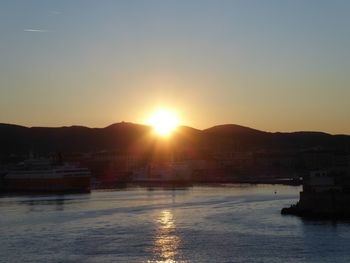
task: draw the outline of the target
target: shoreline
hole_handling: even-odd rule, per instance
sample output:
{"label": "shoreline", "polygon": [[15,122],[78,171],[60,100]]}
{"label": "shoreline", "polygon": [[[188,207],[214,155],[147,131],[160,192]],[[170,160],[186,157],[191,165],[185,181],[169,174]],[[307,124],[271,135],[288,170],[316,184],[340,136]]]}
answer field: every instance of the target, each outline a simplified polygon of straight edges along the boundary
{"label": "shoreline", "polygon": [[91,187],[91,191],[87,192],[87,191],[37,191],[8,191],[0,188],[0,197],[24,195],[59,195],[82,194],[89,194],[94,191],[109,191],[118,190],[136,187],[155,188],[172,189],[185,188],[189,188],[199,186],[220,187],[224,186],[245,185],[275,185],[296,186],[294,187],[300,186],[300,184],[282,183],[280,181],[276,181],[272,183],[266,181],[251,180],[247,181],[231,181],[209,182],[195,182],[173,181],[151,181],[153,182],[146,181],[124,182],[119,182],[114,184],[94,186]]}

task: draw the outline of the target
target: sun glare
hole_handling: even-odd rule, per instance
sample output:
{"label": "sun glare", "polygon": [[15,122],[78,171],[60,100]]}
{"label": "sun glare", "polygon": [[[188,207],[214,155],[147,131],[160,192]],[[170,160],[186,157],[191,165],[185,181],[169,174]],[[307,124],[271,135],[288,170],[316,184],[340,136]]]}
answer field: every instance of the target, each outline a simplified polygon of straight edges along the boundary
{"label": "sun glare", "polygon": [[167,136],[171,134],[176,128],[179,124],[179,120],[177,116],[174,112],[167,110],[162,109],[157,111],[148,119],[147,123],[153,127],[154,131],[158,134],[162,136]]}

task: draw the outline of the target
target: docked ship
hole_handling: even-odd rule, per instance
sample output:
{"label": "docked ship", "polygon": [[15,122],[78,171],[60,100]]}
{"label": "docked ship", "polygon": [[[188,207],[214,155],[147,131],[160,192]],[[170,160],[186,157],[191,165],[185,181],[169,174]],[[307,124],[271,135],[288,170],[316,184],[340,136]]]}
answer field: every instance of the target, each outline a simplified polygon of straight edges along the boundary
{"label": "docked ship", "polygon": [[133,174],[133,182],[152,183],[165,183],[163,184],[172,183],[183,183],[188,182],[191,178],[192,170],[188,163],[184,162],[168,162],[170,163],[156,164],[148,164],[147,166],[137,170]]}
{"label": "docked ship", "polygon": [[89,169],[78,166],[79,165],[53,161],[49,159],[39,158],[41,159],[30,159],[23,162],[11,169],[6,173],[1,175],[0,182],[0,190],[7,192],[75,192],[90,192],[90,184],[91,174]]}

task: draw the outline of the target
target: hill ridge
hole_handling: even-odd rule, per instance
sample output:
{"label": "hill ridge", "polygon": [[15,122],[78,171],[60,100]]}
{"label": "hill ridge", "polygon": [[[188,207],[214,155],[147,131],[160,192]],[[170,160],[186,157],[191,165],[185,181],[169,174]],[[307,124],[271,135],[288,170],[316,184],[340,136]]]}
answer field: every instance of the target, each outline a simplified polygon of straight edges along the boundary
{"label": "hill ridge", "polygon": [[[102,128],[91,128],[77,125],[57,127],[27,127],[14,124],[0,124],[0,155],[4,156],[8,154],[27,153],[31,151],[42,153],[59,151],[68,152],[91,152],[101,150],[108,150],[117,149],[126,150],[131,147],[143,149],[149,145],[154,145],[154,141],[159,140],[151,132],[151,127],[147,125],[128,122],[118,122]],[[305,131],[295,132],[268,132],[234,124],[223,124],[214,126],[208,129],[200,130],[187,126],[180,126],[178,132],[174,132],[169,141],[178,148],[185,149],[223,149],[232,147],[240,151],[273,150],[286,151],[291,149],[296,150],[300,150],[310,148],[341,149],[350,150],[350,135],[334,135],[322,132]]]}

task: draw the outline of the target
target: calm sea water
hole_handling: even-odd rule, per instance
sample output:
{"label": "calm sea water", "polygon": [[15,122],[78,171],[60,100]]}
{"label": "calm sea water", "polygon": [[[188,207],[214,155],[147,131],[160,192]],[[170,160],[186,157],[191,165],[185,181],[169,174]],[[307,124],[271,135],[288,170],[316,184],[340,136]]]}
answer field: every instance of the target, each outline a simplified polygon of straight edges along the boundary
{"label": "calm sea water", "polygon": [[262,186],[232,185],[219,187],[196,187],[176,190],[137,188],[109,192],[98,191],[85,195],[0,197],[0,262],[32,262],[39,263],[58,262],[135,262],[350,262],[350,223],[339,222],[303,220],[297,217],[280,215],[280,209],[297,201],[300,187],[260,185]]}

